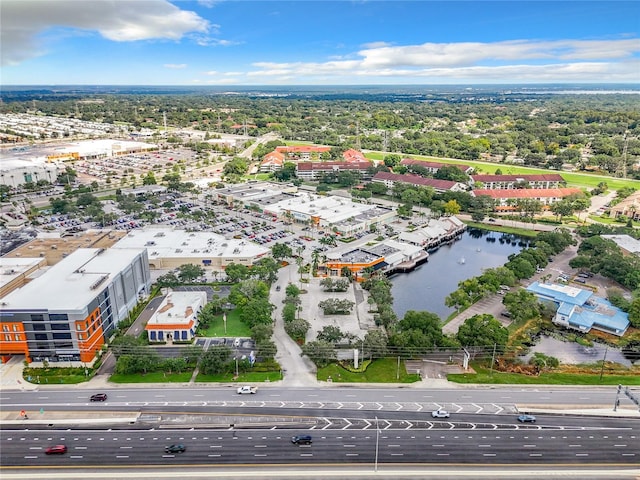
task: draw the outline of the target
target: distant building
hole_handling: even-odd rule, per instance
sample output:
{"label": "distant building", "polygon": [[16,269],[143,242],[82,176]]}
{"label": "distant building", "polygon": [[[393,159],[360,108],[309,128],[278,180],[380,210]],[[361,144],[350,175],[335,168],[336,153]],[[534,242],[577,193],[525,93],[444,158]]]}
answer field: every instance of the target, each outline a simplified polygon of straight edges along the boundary
{"label": "distant building", "polygon": [[448,191],[456,192],[457,191],[466,191],[468,188],[464,183],[446,180],[442,180],[422,177],[417,175],[403,175],[386,172],[378,172],[373,177],[372,182],[385,184],[389,190],[397,183],[412,185],[416,186],[433,188],[436,192],[441,193]]}
{"label": "distant building", "polygon": [[344,151],[342,155],[345,162],[359,163],[363,163],[365,162],[370,163],[370,161],[365,157],[363,153],[357,150],[353,149],[349,149]]}
{"label": "distant building", "polygon": [[513,210],[516,208],[511,205],[512,201],[516,201],[522,199],[538,200],[543,206],[549,206],[563,199],[568,196],[583,193],[579,188],[554,188],[552,189],[503,189],[491,190],[477,189],[470,192],[473,197],[488,196],[497,202],[496,210]]}
{"label": "distant building", "polygon": [[559,174],[540,174],[536,175],[472,175],[471,178],[474,184],[481,184],[483,189],[489,190],[510,189],[520,188],[523,184],[528,189],[554,189],[562,187],[566,183],[563,177]]}
{"label": "distant building", "polygon": [[621,250],[626,254],[630,254],[640,256],[640,241],[634,238],[629,235],[601,235],[602,238],[610,240],[616,243]]}
{"label": "distant building", "polygon": [[459,168],[463,173],[470,174],[474,171],[473,167],[460,164],[451,164],[436,162],[418,160],[409,158],[401,159],[400,165],[408,167],[413,166],[417,166],[426,169],[429,173],[433,174],[437,173],[440,169],[444,167],[453,166]]}
{"label": "distant building", "polygon": [[357,173],[364,178],[370,177],[369,170],[373,165],[370,161],[356,162],[346,162],[301,162],[297,164],[296,171],[297,177],[305,181],[309,181],[321,179],[325,174],[336,173],[347,171]]}
{"label": "distant building", "polygon": [[195,336],[198,323],[198,315],[207,302],[207,294],[203,291],[171,291],[163,300],[161,304],[151,317],[145,327],[150,342],[154,342],[191,341]]}
{"label": "distant building", "polygon": [[273,172],[282,169],[285,159],[285,157],[283,153],[277,151],[273,151],[265,155],[262,160],[260,164],[259,171],[264,173]]}
{"label": "distant building", "polygon": [[614,206],[610,208],[610,217],[617,218],[621,216],[625,216],[636,221],[640,221],[640,191],[637,191],[622,200]]}
{"label": "distant building", "polygon": [[119,322],[126,318],[142,297],[148,295],[151,282],[147,256],[144,249],[112,249],[80,248],[28,283],[2,298],[0,314],[0,354],[4,357],[12,355],[24,355],[28,361],[46,361],[50,362],[71,361],[92,362],[96,354],[114,332]]}
{"label": "distant building", "polygon": [[329,152],[331,151],[331,147],[318,146],[312,145],[298,145],[294,146],[280,146],[276,147],[276,151],[285,155],[285,161],[303,161],[318,160],[322,153]]}
{"label": "distant building", "polygon": [[398,240],[427,249],[434,249],[441,245],[452,241],[462,234],[466,230],[466,225],[454,215],[449,217],[442,217],[438,219],[430,219],[427,225],[412,231],[404,231],[399,234]]}
{"label": "distant building", "polygon": [[623,336],[630,324],[628,314],[619,309],[603,298],[597,297],[591,291],[567,285],[549,284],[534,282],[526,289],[534,294],[542,301],[551,302],[557,306],[557,310],[552,322],[565,327],[588,333],[592,328],[598,330],[618,336]]}

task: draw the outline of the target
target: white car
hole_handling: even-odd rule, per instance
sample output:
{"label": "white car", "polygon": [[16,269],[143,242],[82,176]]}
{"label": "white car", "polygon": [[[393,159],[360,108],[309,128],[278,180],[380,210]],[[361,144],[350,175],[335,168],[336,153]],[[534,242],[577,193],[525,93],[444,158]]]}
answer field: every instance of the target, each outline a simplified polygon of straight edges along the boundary
{"label": "white car", "polygon": [[432,415],[433,418],[448,418],[450,417],[450,413],[444,410],[440,409],[439,410],[433,411],[431,415]]}
{"label": "white car", "polygon": [[240,386],[242,387],[238,387],[237,392],[239,394],[254,394],[256,393],[258,389],[257,387],[249,386]]}

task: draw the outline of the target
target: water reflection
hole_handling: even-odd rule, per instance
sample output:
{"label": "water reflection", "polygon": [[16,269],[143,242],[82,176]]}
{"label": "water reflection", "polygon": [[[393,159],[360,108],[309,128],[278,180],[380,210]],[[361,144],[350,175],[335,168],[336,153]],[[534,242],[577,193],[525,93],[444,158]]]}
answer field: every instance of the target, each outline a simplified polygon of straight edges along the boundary
{"label": "water reflection", "polygon": [[463,280],[480,275],[484,269],[502,266],[508,261],[508,256],[519,252],[529,244],[529,240],[513,235],[474,229],[468,229],[462,236],[460,240],[449,245],[443,245],[436,251],[430,253],[429,261],[411,273],[397,274],[390,277],[393,286],[392,291],[394,298],[394,310],[400,319],[409,310],[425,310],[438,314],[442,320],[455,310],[444,305],[444,299],[458,287],[458,283]]}

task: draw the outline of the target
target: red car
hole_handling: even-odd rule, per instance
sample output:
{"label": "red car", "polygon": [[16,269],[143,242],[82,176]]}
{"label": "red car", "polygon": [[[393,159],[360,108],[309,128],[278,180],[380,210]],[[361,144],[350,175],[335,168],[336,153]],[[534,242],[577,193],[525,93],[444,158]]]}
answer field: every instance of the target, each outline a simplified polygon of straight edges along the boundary
{"label": "red car", "polygon": [[49,455],[52,454],[65,454],[67,451],[67,446],[65,445],[55,445],[47,448],[46,447],[45,454]]}

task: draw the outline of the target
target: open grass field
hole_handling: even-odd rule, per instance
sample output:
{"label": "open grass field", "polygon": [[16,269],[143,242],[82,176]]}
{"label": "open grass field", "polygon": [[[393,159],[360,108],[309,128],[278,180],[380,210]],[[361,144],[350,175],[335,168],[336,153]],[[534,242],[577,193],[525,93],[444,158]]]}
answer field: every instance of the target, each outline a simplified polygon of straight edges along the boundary
{"label": "open grass field", "polygon": [[[601,175],[586,173],[555,171],[544,169],[527,167],[515,165],[453,159],[415,155],[411,155],[411,158],[427,161],[452,164],[460,164],[474,167],[477,173],[482,174],[493,174],[498,168],[506,175],[514,175],[518,174],[522,175],[560,173],[566,181],[568,187],[591,189],[595,188],[601,182],[605,182],[610,190],[617,190],[624,187],[630,187],[640,191],[640,181],[634,180],[617,178]],[[364,155],[368,158],[376,160],[382,160],[389,153],[377,152],[368,152]]]}
{"label": "open grass field", "polygon": [[114,374],[109,377],[110,382],[123,384],[130,383],[188,383],[190,380],[193,372],[190,369],[188,372],[180,373],[150,372],[146,374]]}
{"label": "open grass field", "polygon": [[627,370],[604,368],[602,377],[598,371],[599,367],[595,366],[589,369],[595,371],[591,373],[585,373],[543,372],[536,376],[513,373],[492,372],[487,368],[472,365],[476,373],[452,374],[447,375],[448,380],[455,383],[468,384],[508,384],[512,385],[523,384],[558,385],[640,385],[640,371],[637,367]]}
{"label": "open grass field", "polygon": [[408,374],[403,361],[400,362],[400,368],[398,369],[397,359],[393,358],[375,359],[363,373],[353,373],[334,363],[322,368],[319,368],[317,374],[317,380],[326,381],[330,380],[335,383],[412,383],[421,379],[417,374]]}
{"label": "open grass field", "polygon": [[241,321],[237,310],[233,310],[227,313],[226,330],[224,324],[222,315],[217,315],[211,325],[206,330],[202,330],[198,335],[204,337],[251,337],[251,330],[246,324]]}

